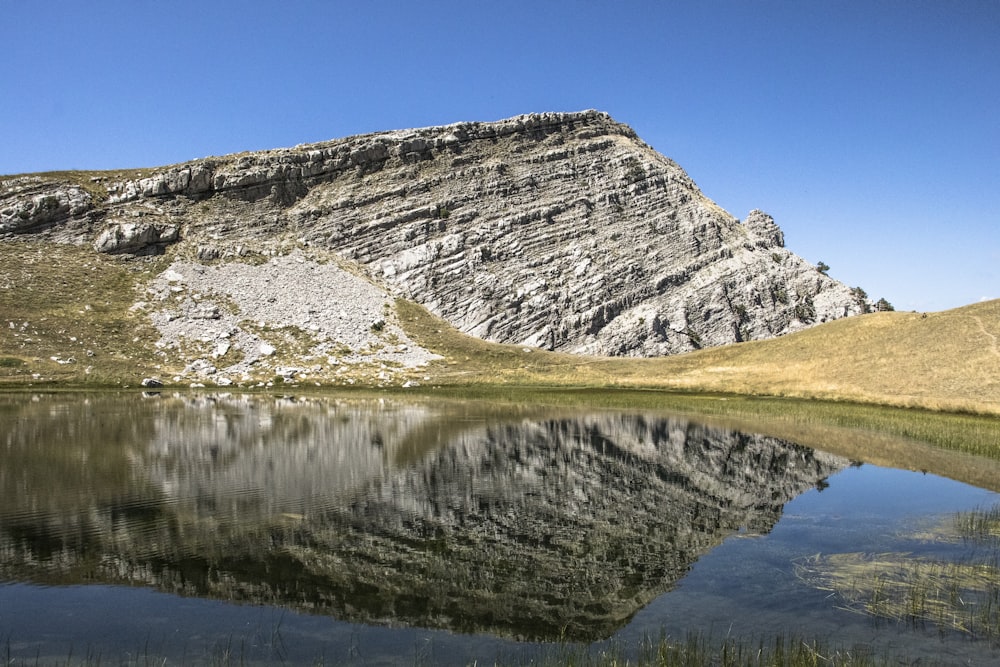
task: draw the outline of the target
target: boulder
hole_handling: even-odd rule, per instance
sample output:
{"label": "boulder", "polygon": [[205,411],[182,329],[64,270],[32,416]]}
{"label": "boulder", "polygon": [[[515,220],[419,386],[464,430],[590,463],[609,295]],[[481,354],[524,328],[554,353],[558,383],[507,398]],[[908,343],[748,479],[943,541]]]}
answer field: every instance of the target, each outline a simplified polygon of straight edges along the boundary
{"label": "boulder", "polygon": [[147,254],[158,247],[177,241],[179,237],[179,226],[172,224],[141,222],[118,222],[110,225],[97,237],[93,244],[94,249],[99,252],[115,254],[119,253],[140,254]]}

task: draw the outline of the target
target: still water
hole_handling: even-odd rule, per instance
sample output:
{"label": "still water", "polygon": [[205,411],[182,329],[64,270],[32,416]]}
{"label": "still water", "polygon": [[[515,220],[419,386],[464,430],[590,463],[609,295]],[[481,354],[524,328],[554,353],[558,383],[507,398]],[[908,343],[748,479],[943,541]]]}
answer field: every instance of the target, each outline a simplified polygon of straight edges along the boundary
{"label": "still water", "polygon": [[[961,533],[955,515],[1000,506],[998,494],[929,474],[872,466],[770,437],[722,429],[666,414],[438,400],[325,396],[300,398],[230,395],[56,395],[0,395],[0,652],[13,663],[86,662],[381,664],[523,663],[561,650],[634,646],[651,637],[763,638],[788,635],[823,639],[828,646],[949,664],[994,664],[1000,653],[976,619],[980,586],[961,574],[974,565],[997,589],[996,545]],[[957,563],[956,607],[903,615],[886,603],[885,568],[897,574],[941,562]],[[873,606],[866,590],[882,581]]]}

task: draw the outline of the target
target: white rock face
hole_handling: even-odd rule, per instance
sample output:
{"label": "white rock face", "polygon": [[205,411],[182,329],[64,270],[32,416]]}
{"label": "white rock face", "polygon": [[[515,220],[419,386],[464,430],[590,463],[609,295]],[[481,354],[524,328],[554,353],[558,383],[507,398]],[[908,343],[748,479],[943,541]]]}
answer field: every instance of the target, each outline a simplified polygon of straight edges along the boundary
{"label": "white rock face", "polygon": [[0,181],[0,235],[7,233],[21,233],[39,230],[48,226],[60,224],[74,217],[83,216],[91,209],[93,202],[92,196],[78,185],[52,183],[41,178],[29,176]]}
{"label": "white rock face", "polygon": [[178,229],[176,225],[168,225],[140,222],[118,222],[111,225],[101,232],[93,244],[95,251],[107,253],[133,253],[142,252],[150,248],[174,242],[178,239]]}
{"label": "white rock face", "polygon": [[[753,210],[742,223],[708,199],[680,167],[639,140],[633,130],[599,111],[526,115],[492,123],[468,123],[357,136],[313,145],[195,161],[134,181],[112,184],[95,217],[154,225],[193,247],[201,260],[225,260],[295,239],[299,244],[332,251],[359,265],[396,295],[415,300],[467,333],[489,340],[592,354],[650,356],[776,336],[821,322],[863,312],[867,305],[848,288],[784,248],[783,232],[767,214]],[[124,227],[94,227],[86,241],[115,244]],[[166,237],[149,240],[135,229],[137,239],[162,245]]]}

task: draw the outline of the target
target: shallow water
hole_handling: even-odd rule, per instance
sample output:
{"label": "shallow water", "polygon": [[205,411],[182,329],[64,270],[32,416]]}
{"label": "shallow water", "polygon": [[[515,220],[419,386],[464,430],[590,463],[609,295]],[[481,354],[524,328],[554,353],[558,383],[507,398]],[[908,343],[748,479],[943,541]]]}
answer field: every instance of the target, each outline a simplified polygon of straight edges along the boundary
{"label": "shallow water", "polygon": [[524,662],[541,653],[638,645],[646,637],[774,638],[778,634],[823,638],[829,646],[957,664],[992,664],[1000,655],[989,642],[927,622],[896,622],[860,614],[841,596],[801,576],[801,565],[814,555],[903,553],[961,561],[975,546],[948,533],[951,514],[1000,504],[998,494],[927,474],[864,465],[774,438],[725,430],[662,414],[400,398],[122,395],[0,396],[0,646],[14,661],[77,660],[106,663],[147,661],[395,664]]}

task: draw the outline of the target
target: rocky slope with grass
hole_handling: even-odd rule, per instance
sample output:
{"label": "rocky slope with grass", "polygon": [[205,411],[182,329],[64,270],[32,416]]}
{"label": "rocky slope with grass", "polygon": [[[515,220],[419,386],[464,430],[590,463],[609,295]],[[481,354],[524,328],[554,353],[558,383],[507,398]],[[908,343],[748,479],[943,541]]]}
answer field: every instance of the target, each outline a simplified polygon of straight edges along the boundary
{"label": "rocky slope with grass", "polygon": [[[28,237],[90,246],[97,253],[138,256],[165,252],[179,261],[212,264],[240,261],[258,267],[295,249],[319,253],[381,287],[387,295],[413,299],[464,332],[492,341],[587,354],[653,356],[776,336],[867,310],[865,295],[834,280],[784,247],[782,231],[766,213],[752,210],[742,222],[708,200],[679,166],[642,142],[632,129],[598,111],[521,116],[493,123],[472,123],[370,134],[297,147],[203,159],[160,169],[94,173],[72,172],[5,178],[0,189],[0,239]],[[256,320],[287,296],[312,301],[315,316],[322,314],[323,282],[307,278],[242,317]],[[269,325],[303,327],[299,317]]]}

